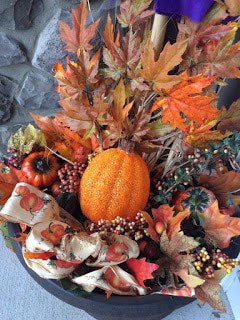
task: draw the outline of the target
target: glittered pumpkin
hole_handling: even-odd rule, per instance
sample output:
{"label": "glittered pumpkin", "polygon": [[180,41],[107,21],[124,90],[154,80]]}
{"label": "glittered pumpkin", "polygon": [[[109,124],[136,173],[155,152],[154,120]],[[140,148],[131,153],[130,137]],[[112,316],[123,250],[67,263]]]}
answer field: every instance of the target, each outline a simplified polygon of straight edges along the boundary
{"label": "glittered pumpkin", "polygon": [[150,188],[150,181],[149,172],[146,163],[141,157],[130,150],[123,150],[119,148],[112,148],[102,152],[95,157],[88,166],[82,177],[80,185],[80,192],[79,196],[82,212],[86,216],[92,221],[96,223],[101,219],[112,220],[118,216],[126,218],[134,219],[139,210],[143,210],[147,204]]}

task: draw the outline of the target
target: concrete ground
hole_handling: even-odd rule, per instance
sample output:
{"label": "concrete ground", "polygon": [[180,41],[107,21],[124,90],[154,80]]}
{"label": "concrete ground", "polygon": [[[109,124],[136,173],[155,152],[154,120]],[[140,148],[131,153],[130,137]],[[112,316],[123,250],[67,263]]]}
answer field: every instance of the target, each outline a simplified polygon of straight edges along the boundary
{"label": "concrete ground", "polygon": [[[1,235],[0,235],[0,255],[1,259],[0,266],[0,320],[47,320],[51,319],[64,320],[94,320],[94,318],[90,316],[85,312],[69,305],[51,295],[37,284],[24,269],[18,260],[15,254],[11,252],[6,248]],[[228,311],[227,314],[220,314],[212,309],[208,306],[200,307],[196,301],[174,312],[163,320],[213,320],[217,319],[228,320],[240,320],[240,317],[234,317],[229,303],[225,294],[223,294],[223,298]]]}

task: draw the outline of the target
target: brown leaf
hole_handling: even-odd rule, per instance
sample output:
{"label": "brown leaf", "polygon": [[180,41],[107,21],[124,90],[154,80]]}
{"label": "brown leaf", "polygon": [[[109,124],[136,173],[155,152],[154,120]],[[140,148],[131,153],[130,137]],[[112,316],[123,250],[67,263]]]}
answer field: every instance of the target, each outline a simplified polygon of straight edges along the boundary
{"label": "brown leaf", "polygon": [[233,45],[232,43],[236,35],[238,28],[237,23],[231,23],[232,29],[220,40],[216,42],[207,42],[202,53],[199,57],[197,65],[194,67],[197,73],[203,72],[204,75],[221,77],[224,78],[236,78],[240,77],[240,72],[239,68],[240,60],[240,41]]}
{"label": "brown leaf", "polygon": [[119,22],[124,29],[131,26],[134,30],[135,29],[139,28],[140,22],[141,24],[154,14],[154,10],[146,10],[149,6],[151,4],[152,0],[126,0],[121,2],[120,9],[120,13],[117,17]]}
{"label": "brown leaf", "polygon": [[196,288],[198,286],[202,285],[205,281],[204,279],[200,278],[200,276],[193,275],[189,274],[188,268],[186,267],[177,272],[174,273],[179,276],[185,283],[185,284],[191,288]]}
{"label": "brown leaf", "polygon": [[231,129],[231,131],[236,131],[240,132],[240,97],[239,99],[232,103],[232,104],[229,108],[225,113],[224,120],[223,118],[219,124],[218,123],[217,129],[224,133],[228,130]]}
{"label": "brown leaf", "polygon": [[35,122],[44,134],[47,140],[48,144],[54,151],[58,151],[62,156],[72,161],[82,161],[86,160],[87,156],[91,149],[91,141],[84,139],[76,132],[72,131],[58,122],[56,118],[50,118],[34,114],[35,113],[30,113]]}
{"label": "brown leaf", "polygon": [[[199,178],[199,184],[205,187],[213,192],[218,200],[220,205],[221,206],[225,207],[226,206],[227,194],[229,193],[233,193],[239,190],[240,188],[240,173],[233,171],[228,171],[224,173],[219,173],[218,176],[207,176],[201,175]],[[240,197],[236,198],[231,194],[230,195],[235,205],[239,205],[240,203]]]}
{"label": "brown leaf", "polygon": [[186,132],[186,127],[185,122],[181,115],[182,112],[188,120],[189,119],[195,122],[200,125],[207,121],[213,120],[217,116],[219,112],[216,108],[211,105],[211,102],[215,99],[214,95],[209,97],[203,94],[202,90],[205,88],[210,86],[215,79],[214,77],[203,77],[200,75],[193,77],[187,77],[185,73],[182,76],[184,80],[177,84],[170,90],[164,90],[166,97],[161,97],[156,100],[151,110],[153,112],[159,108],[163,108],[162,115],[162,119],[163,123],[170,123],[173,128],[178,128]]}
{"label": "brown leaf", "polygon": [[166,264],[168,270],[174,273],[179,271],[188,266],[188,272],[193,269],[191,263],[194,257],[189,253],[200,245],[195,239],[191,237],[185,236],[183,232],[177,232],[170,241],[165,230],[161,235],[160,242],[160,249],[165,255],[164,259],[167,261]]}
{"label": "brown leaf", "polygon": [[220,213],[217,199],[213,204],[204,211],[198,214],[200,218],[200,222],[205,232],[205,237],[207,241],[209,239],[214,241],[218,247],[222,249],[228,247],[230,243],[231,238],[235,236],[240,236],[240,218],[236,217],[230,217],[229,215],[225,215]]}
{"label": "brown leaf", "polygon": [[[187,129],[187,134],[184,140],[189,144],[195,148],[199,148],[200,149],[208,147],[210,142],[211,143],[221,141],[225,138],[232,134],[232,131],[227,130],[223,133],[222,133],[218,130],[213,130],[213,129],[219,121],[225,121],[224,119],[220,120],[219,116],[213,120],[207,121],[203,124],[199,126],[192,122],[190,124],[188,128]],[[223,113],[225,117],[226,112],[223,112]],[[232,127],[228,127],[231,128],[232,130]]]}
{"label": "brown leaf", "polygon": [[[60,95],[60,98],[63,100],[72,97],[76,100],[79,96],[81,97],[83,89],[84,89],[84,78],[80,77],[78,77],[71,67],[73,65],[77,66],[76,64],[68,59],[66,61],[66,72],[63,67],[60,63],[55,64],[53,69],[55,73],[55,77],[58,81],[58,85],[57,90]],[[80,75],[81,74],[81,70],[79,70]]]}
{"label": "brown leaf", "polygon": [[221,291],[221,287],[220,285],[213,282],[207,281],[205,281],[205,283],[195,288],[195,294],[200,304],[205,304],[206,302],[210,304],[211,307],[222,312],[226,312],[226,310],[222,301],[219,295],[220,289]]}
{"label": "brown leaf", "polygon": [[170,89],[176,84],[181,81],[181,77],[174,75],[169,75],[169,72],[175,67],[180,64],[182,60],[182,56],[186,49],[187,45],[187,41],[177,42],[172,45],[169,43],[166,44],[157,61],[155,61],[155,56],[153,44],[149,40],[145,46],[141,58],[142,68],[140,72],[141,77],[148,83],[152,84],[153,88],[156,92],[161,93],[161,89]]}
{"label": "brown leaf", "polygon": [[69,52],[77,53],[78,49],[84,49],[88,51],[94,47],[89,43],[95,34],[96,30],[99,23],[100,19],[96,21],[92,24],[86,27],[86,22],[88,14],[87,5],[85,0],[83,0],[76,8],[72,10],[72,22],[73,28],[71,29],[65,22],[61,21],[59,23],[60,36],[62,41],[67,45],[63,48]]}

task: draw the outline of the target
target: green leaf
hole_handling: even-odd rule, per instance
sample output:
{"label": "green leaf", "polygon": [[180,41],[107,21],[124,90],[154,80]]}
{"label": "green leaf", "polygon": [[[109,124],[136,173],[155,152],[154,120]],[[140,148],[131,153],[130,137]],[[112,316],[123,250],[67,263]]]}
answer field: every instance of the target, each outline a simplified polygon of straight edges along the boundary
{"label": "green leaf", "polygon": [[8,223],[7,221],[0,224],[0,232],[2,233],[4,241],[8,249],[11,249],[9,250],[14,251],[13,249],[9,235],[8,228]]}
{"label": "green leaf", "polygon": [[157,136],[159,137],[164,136],[168,134],[173,131],[173,129],[170,125],[162,123],[162,119],[159,119],[157,120],[147,124],[147,127],[151,129],[149,130],[148,134],[150,134],[152,136]]}

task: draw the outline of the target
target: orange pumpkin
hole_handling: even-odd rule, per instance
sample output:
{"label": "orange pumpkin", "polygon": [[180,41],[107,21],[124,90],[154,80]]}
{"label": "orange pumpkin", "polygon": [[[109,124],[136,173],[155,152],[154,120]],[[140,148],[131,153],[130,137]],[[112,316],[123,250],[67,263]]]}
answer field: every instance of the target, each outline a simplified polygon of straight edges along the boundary
{"label": "orange pumpkin", "polygon": [[57,179],[58,175],[57,173],[60,166],[59,165],[56,158],[53,155],[47,154],[43,151],[39,152],[35,152],[28,155],[23,161],[21,171],[23,175],[27,178],[27,182],[32,185],[36,187],[44,187],[49,186]]}
{"label": "orange pumpkin", "polygon": [[146,206],[150,190],[150,180],[148,168],[141,156],[131,152],[127,152],[119,148],[113,148],[104,151],[93,158],[91,162],[83,174],[80,185],[80,192],[79,196],[82,212],[86,216],[92,221],[96,223],[101,219],[111,220],[119,216],[124,218],[128,217],[134,219],[139,210],[143,210]]}

